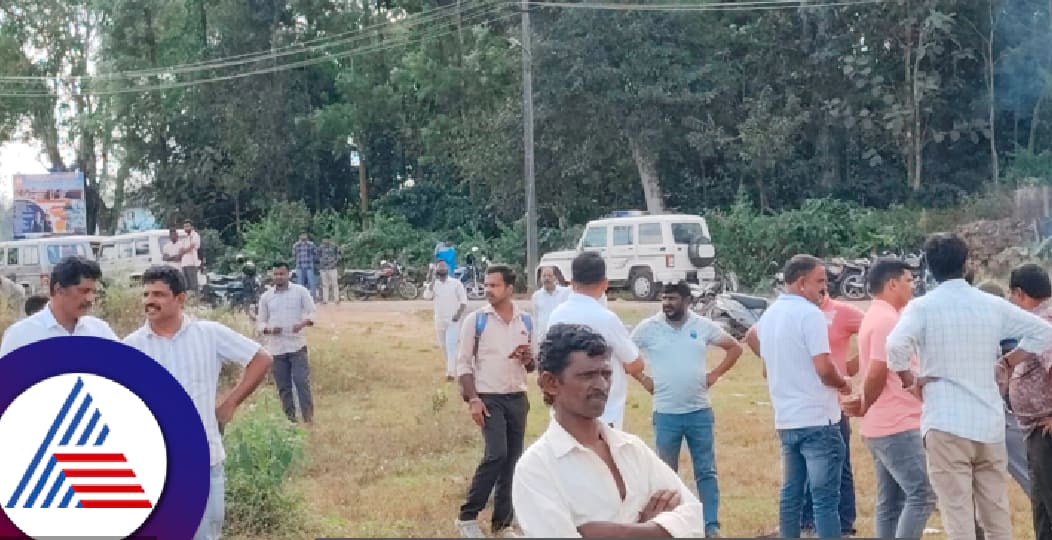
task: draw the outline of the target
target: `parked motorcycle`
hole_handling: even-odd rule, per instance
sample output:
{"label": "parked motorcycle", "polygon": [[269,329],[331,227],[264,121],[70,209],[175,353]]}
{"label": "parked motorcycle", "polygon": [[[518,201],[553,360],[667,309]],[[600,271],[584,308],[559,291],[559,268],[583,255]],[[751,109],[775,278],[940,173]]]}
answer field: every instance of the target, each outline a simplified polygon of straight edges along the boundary
{"label": "parked motorcycle", "polygon": [[485,267],[489,262],[488,258],[481,254],[478,247],[472,247],[470,252],[466,255],[465,260],[466,265],[455,269],[453,273],[453,277],[460,280],[464,284],[468,298],[471,300],[481,300],[485,299],[484,273]]}
{"label": "parked motorcycle", "polygon": [[396,261],[383,260],[380,264],[380,270],[345,270],[340,280],[345,296],[350,300],[357,299],[366,300],[374,295],[383,298],[389,298],[397,294],[401,298],[408,300],[416,299],[420,293],[419,288],[406,274],[404,267]]}
{"label": "parked motorcycle", "polygon": [[715,294],[710,302],[704,303],[702,310],[698,313],[708,318],[717,324],[727,333],[737,340],[742,340],[749,329],[756,324],[770,303],[768,299],[731,292],[722,292]]}
{"label": "parked motorcycle", "polygon": [[224,307],[244,312],[254,319],[257,313],[258,304],[262,289],[254,264],[249,261],[242,266],[241,275],[211,273],[207,273],[207,281],[202,288],[201,292],[203,301],[213,308]]}

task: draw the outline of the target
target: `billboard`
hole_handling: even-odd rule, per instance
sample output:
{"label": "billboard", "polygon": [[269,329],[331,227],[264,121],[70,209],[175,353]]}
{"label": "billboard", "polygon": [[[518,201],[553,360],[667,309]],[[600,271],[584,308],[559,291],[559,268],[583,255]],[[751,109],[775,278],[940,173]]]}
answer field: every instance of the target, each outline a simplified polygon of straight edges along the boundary
{"label": "billboard", "polygon": [[19,239],[68,234],[86,234],[86,223],[85,184],[83,173],[79,171],[41,174],[22,174],[14,176],[13,238]]}

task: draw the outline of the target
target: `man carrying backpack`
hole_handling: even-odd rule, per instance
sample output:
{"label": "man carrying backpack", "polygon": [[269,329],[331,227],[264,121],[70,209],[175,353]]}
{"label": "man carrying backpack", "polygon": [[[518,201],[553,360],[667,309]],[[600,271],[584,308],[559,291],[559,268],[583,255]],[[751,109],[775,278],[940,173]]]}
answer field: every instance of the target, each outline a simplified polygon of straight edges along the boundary
{"label": "man carrying backpack", "polygon": [[510,267],[498,264],[487,267],[484,281],[488,305],[466,316],[462,327],[457,360],[457,373],[463,400],[467,403],[472,420],[481,428],[485,446],[484,455],[474,474],[467,497],[454,524],[464,538],[485,538],[477,519],[495,488],[491,532],[501,536],[516,536],[513,529],[512,480],[515,466],[523,451],[529,403],[527,397],[527,373],[535,370],[535,361],[531,352],[532,320],[512,302],[516,275]]}

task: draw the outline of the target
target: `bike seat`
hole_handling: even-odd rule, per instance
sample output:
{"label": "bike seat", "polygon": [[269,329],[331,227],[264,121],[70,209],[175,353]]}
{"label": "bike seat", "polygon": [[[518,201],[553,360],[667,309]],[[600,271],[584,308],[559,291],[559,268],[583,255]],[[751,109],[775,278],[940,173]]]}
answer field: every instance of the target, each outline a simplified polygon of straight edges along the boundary
{"label": "bike seat", "polygon": [[768,306],[768,300],[765,298],[734,293],[733,293],[729,294],[730,298],[740,303],[747,309],[766,309]]}

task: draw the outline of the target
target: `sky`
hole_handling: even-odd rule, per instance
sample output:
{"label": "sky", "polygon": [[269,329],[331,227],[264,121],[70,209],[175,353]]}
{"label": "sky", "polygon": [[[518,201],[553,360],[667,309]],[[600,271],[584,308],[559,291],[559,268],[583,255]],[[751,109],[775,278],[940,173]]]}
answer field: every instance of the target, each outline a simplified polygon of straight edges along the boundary
{"label": "sky", "polygon": [[17,142],[9,142],[0,145],[0,199],[7,201],[12,200],[12,179],[15,174],[47,173],[47,168],[43,162],[40,148],[36,145]]}

